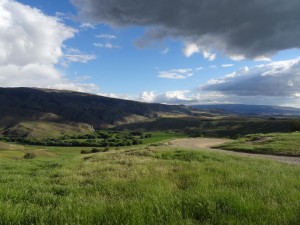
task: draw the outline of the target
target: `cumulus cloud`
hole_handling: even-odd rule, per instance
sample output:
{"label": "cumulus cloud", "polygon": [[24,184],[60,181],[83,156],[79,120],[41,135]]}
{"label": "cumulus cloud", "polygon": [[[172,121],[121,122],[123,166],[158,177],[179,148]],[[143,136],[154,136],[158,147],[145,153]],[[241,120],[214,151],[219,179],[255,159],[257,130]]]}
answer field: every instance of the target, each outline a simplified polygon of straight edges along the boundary
{"label": "cumulus cloud", "polygon": [[257,65],[253,67],[244,67],[219,79],[215,79],[209,80],[206,84],[199,87],[195,90],[171,91],[163,93],[159,93],[154,91],[145,91],[139,96],[138,100],[146,102],[151,102],[171,104],[185,104],[189,105],[196,104],[222,104],[226,103],[235,104],[241,104],[276,105],[299,107],[300,101],[300,58],[290,60],[271,62],[269,63]]}
{"label": "cumulus cloud", "polygon": [[184,55],[187,57],[189,57],[196,53],[200,53],[200,49],[199,48],[196,44],[192,43],[193,44],[186,44],[185,48],[183,50]]}
{"label": "cumulus cloud", "polygon": [[184,50],[183,48],[183,52],[186,57],[190,57],[195,54],[198,53],[200,54],[201,53],[205,59],[208,59],[210,61],[214,61],[216,58],[216,54],[210,52],[205,48],[200,46],[195,43],[188,43],[187,45],[186,43]]}
{"label": "cumulus cloud", "polygon": [[185,43],[188,43],[184,52],[188,56],[196,53],[205,51],[210,54],[215,50],[226,54],[237,61],[246,58],[268,58],[277,52],[285,49],[300,48],[300,29],[299,25],[300,21],[300,2],[296,0],[283,1],[279,0],[266,1],[256,0],[245,2],[246,1],[230,0],[225,1],[213,0],[190,1],[184,0],[155,0],[151,1],[145,0],[71,0],[75,6],[79,9],[81,16],[94,22],[105,23],[115,26],[124,27],[133,25],[148,27],[150,31],[146,32],[145,36],[141,39],[140,43],[145,45],[153,41],[162,39],[169,36],[183,39]]}
{"label": "cumulus cloud", "polygon": [[221,79],[217,79],[211,80],[205,85],[199,88],[203,91],[216,91],[227,95],[244,96],[258,96],[281,97],[297,97],[300,92],[300,58],[291,60],[272,62],[271,63],[258,65],[251,68],[246,67],[227,75]]}
{"label": "cumulus cloud", "polygon": [[141,93],[138,100],[143,102],[154,103],[176,104],[184,104],[189,103],[194,101],[194,99],[190,97],[187,96],[187,94],[191,91],[187,90],[179,90],[175,91],[170,91],[163,93],[157,93],[153,91],[146,91]]}
{"label": "cumulus cloud", "polygon": [[32,87],[43,87],[50,88],[61,87],[76,90],[89,91],[95,88],[88,84],[77,84],[67,79],[55,66],[63,57],[67,57],[69,61],[83,61],[84,59],[69,55],[64,56],[63,47],[63,42],[68,39],[73,37],[77,31],[74,29],[65,25],[56,17],[47,16],[37,9],[22,4],[12,0],[1,0],[0,5],[0,86],[11,87],[23,86]]}
{"label": "cumulus cloud", "polygon": [[176,90],[174,91],[169,91],[161,93],[160,93],[153,91],[148,91],[142,92],[137,100],[139,101],[151,103],[155,103],[172,104],[176,105],[181,104],[189,105],[198,104],[211,104],[228,103],[232,103],[231,99],[228,98],[222,94],[221,94],[217,92],[206,92],[201,93],[189,90]]}
{"label": "cumulus cloud", "polygon": [[158,78],[172,79],[185,79],[189,77],[194,75],[192,71],[192,69],[171,69],[173,70],[163,71],[159,72]]}
{"label": "cumulus cloud", "polygon": [[40,11],[10,0],[4,0],[0,2],[0,25],[1,29],[0,40],[0,65],[13,64],[20,66],[23,66],[35,62],[42,64],[54,64],[58,62],[58,60],[63,54],[61,47],[64,41],[74,36],[75,30],[62,24],[54,17],[49,17],[44,15]]}

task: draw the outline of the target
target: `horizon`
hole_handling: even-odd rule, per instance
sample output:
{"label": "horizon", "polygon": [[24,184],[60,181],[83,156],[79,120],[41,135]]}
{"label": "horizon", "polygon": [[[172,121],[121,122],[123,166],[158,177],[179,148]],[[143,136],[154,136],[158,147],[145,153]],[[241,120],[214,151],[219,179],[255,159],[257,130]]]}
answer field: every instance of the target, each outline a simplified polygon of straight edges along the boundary
{"label": "horizon", "polygon": [[2,31],[0,35],[0,87],[32,87],[75,91],[122,99],[151,103],[195,105],[232,104],[255,105],[286,106],[299,108],[300,104],[300,42],[298,38],[300,33],[298,12],[300,8],[300,3],[295,0],[288,2],[275,1],[271,2],[259,2],[253,1],[251,7],[241,2],[237,8],[233,0],[225,4],[214,1],[189,1],[180,0],[173,3],[169,1],[152,1],[150,5],[145,1],[134,5],[134,1],[80,0],[63,0],[58,3],[28,0],[1,0],[0,5],[0,27]]}

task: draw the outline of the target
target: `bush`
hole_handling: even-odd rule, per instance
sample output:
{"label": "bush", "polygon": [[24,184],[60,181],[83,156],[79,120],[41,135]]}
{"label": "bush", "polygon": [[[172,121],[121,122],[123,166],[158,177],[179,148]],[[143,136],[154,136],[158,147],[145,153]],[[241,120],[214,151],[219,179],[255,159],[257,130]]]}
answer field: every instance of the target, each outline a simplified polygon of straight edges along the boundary
{"label": "bush", "polygon": [[91,150],[81,150],[81,154],[89,154],[94,153],[92,154],[98,153],[105,152],[109,151],[109,147],[105,147],[104,149],[100,149],[94,148]]}
{"label": "bush", "polygon": [[146,138],[151,138],[152,136],[152,134],[148,134],[150,133],[146,134],[143,136]]}
{"label": "bush", "polygon": [[141,136],[142,134],[142,132],[136,131],[132,131],[129,133],[133,136]]}
{"label": "bush", "polygon": [[140,140],[135,139],[132,141],[132,145],[138,145],[144,143]]}
{"label": "bush", "polygon": [[96,153],[101,152],[101,149],[93,148],[91,151],[91,153]]}
{"label": "bush", "polygon": [[81,150],[81,154],[90,154],[92,152],[89,150]]}
{"label": "bush", "polygon": [[32,159],[36,157],[37,156],[33,153],[24,153],[26,154],[22,157],[25,159]]}

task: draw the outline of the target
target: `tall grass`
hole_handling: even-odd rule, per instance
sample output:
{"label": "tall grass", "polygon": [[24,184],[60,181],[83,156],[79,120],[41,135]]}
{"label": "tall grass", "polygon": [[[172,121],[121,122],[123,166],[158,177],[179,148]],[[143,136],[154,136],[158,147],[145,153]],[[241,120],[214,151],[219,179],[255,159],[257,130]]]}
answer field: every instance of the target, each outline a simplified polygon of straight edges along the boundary
{"label": "tall grass", "polygon": [[48,148],[55,156],[51,157],[39,156],[35,159],[25,160],[0,159],[0,224],[122,224],[276,224],[300,224],[300,167],[282,164],[269,161],[256,160],[215,153],[178,150],[165,147],[137,147],[135,148],[82,156],[77,148]]}
{"label": "tall grass", "polygon": [[248,135],[242,138],[237,139],[233,142],[228,142],[218,147],[228,150],[248,152],[267,154],[281,155],[292,156],[300,156],[300,132],[294,132],[292,133],[280,133],[260,134],[256,134]]}

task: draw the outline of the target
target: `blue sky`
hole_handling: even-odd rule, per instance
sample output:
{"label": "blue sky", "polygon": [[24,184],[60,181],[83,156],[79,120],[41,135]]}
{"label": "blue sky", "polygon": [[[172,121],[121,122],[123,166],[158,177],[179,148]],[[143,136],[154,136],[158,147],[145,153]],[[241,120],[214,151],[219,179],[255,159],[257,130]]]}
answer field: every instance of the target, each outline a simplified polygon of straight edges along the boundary
{"label": "blue sky", "polygon": [[[0,4],[0,11],[8,13],[12,16],[3,18],[7,22],[0,25],[8,35],[0,38],[0,42],[5,54],[0,55],[0,85],[4,87],[22,86],[67,89],[109,96],[149,102],[158,102],[172,104],[191,104],[230,103],[264,104],[298,106],[300,94],[300,77],[299,42],[281,34],[271,34],[280,27],[283,33],[288,33],[281,27],[286,27],[294,18],[287,18],[287,22],[274,19],[270,9],[269,18],[260,18],[271,21],[268,26],[275,28],[260,35],[244,35],[247,29],[243,32],[236,29],[240,25],[225,14],[224,21],[231,21],[224,25],[226,32],[218,26],[223,20],[204,13],[203,18],[192,14],[201,14],[201,7],[197,12],[198,1],[190,1],[194,9],[186,8],[185,1],[175,1],[179,8],[175,6],[160,17],[161,8],[170,8],[167,0],[163,4],[155,0],[150,12],[141,4],[125,7],[121,5],[126,1],[113,1],[75,0],[46,1],[28,0],[3,0]],[[32,49],[45,49],[50,52],[52,48],[57,50],[54,55],[49,56],[42,52],[35,53]],[[7,56],[12,50],[21,57],[26,52],[27,61]],[[240,18],[242,24],[255,24],[255,14],[253,18]],[[288,35],[298,35],[299,26],[291,26]],[[222,14],[224,6],[212,5],[213,11]],[[215,31],[208,28],[198,20],[207,19]],[[31,47],[24,44],[24,52],[20,51],[20,43],[28,42],[32,43]],[[253,27],[248,31],[262,30],[259,24]],[[180,13],[187,16],[180,21],[176,16]],[[116,11],[116,5],[122,9],[116,16],[112,12]],[[46,35],[50,32],[49,38],[40,37],[39,33]],[[258,9],[266,10],[264,5],[257,5]],[[287,8],[289,15],[293,14],[293,9]],[[6,36],[15,37],[14,42]],[[36,60],[33,54],[40,55]],[[258,3],[254,1],[254,9]],[[241,41],[249,36],[249,40]],[[137,1],[127,1],[130,4]],[[300,5],[296,2],[296,9]],[[139,12],[145,10],[144,15]],[[241,15],[246,13],[241,10]],[[179,9],[185,9],[182,13]],[[276,39],[271,37],[278,35]],[[258,13],[257,17],[263,15]]]}

